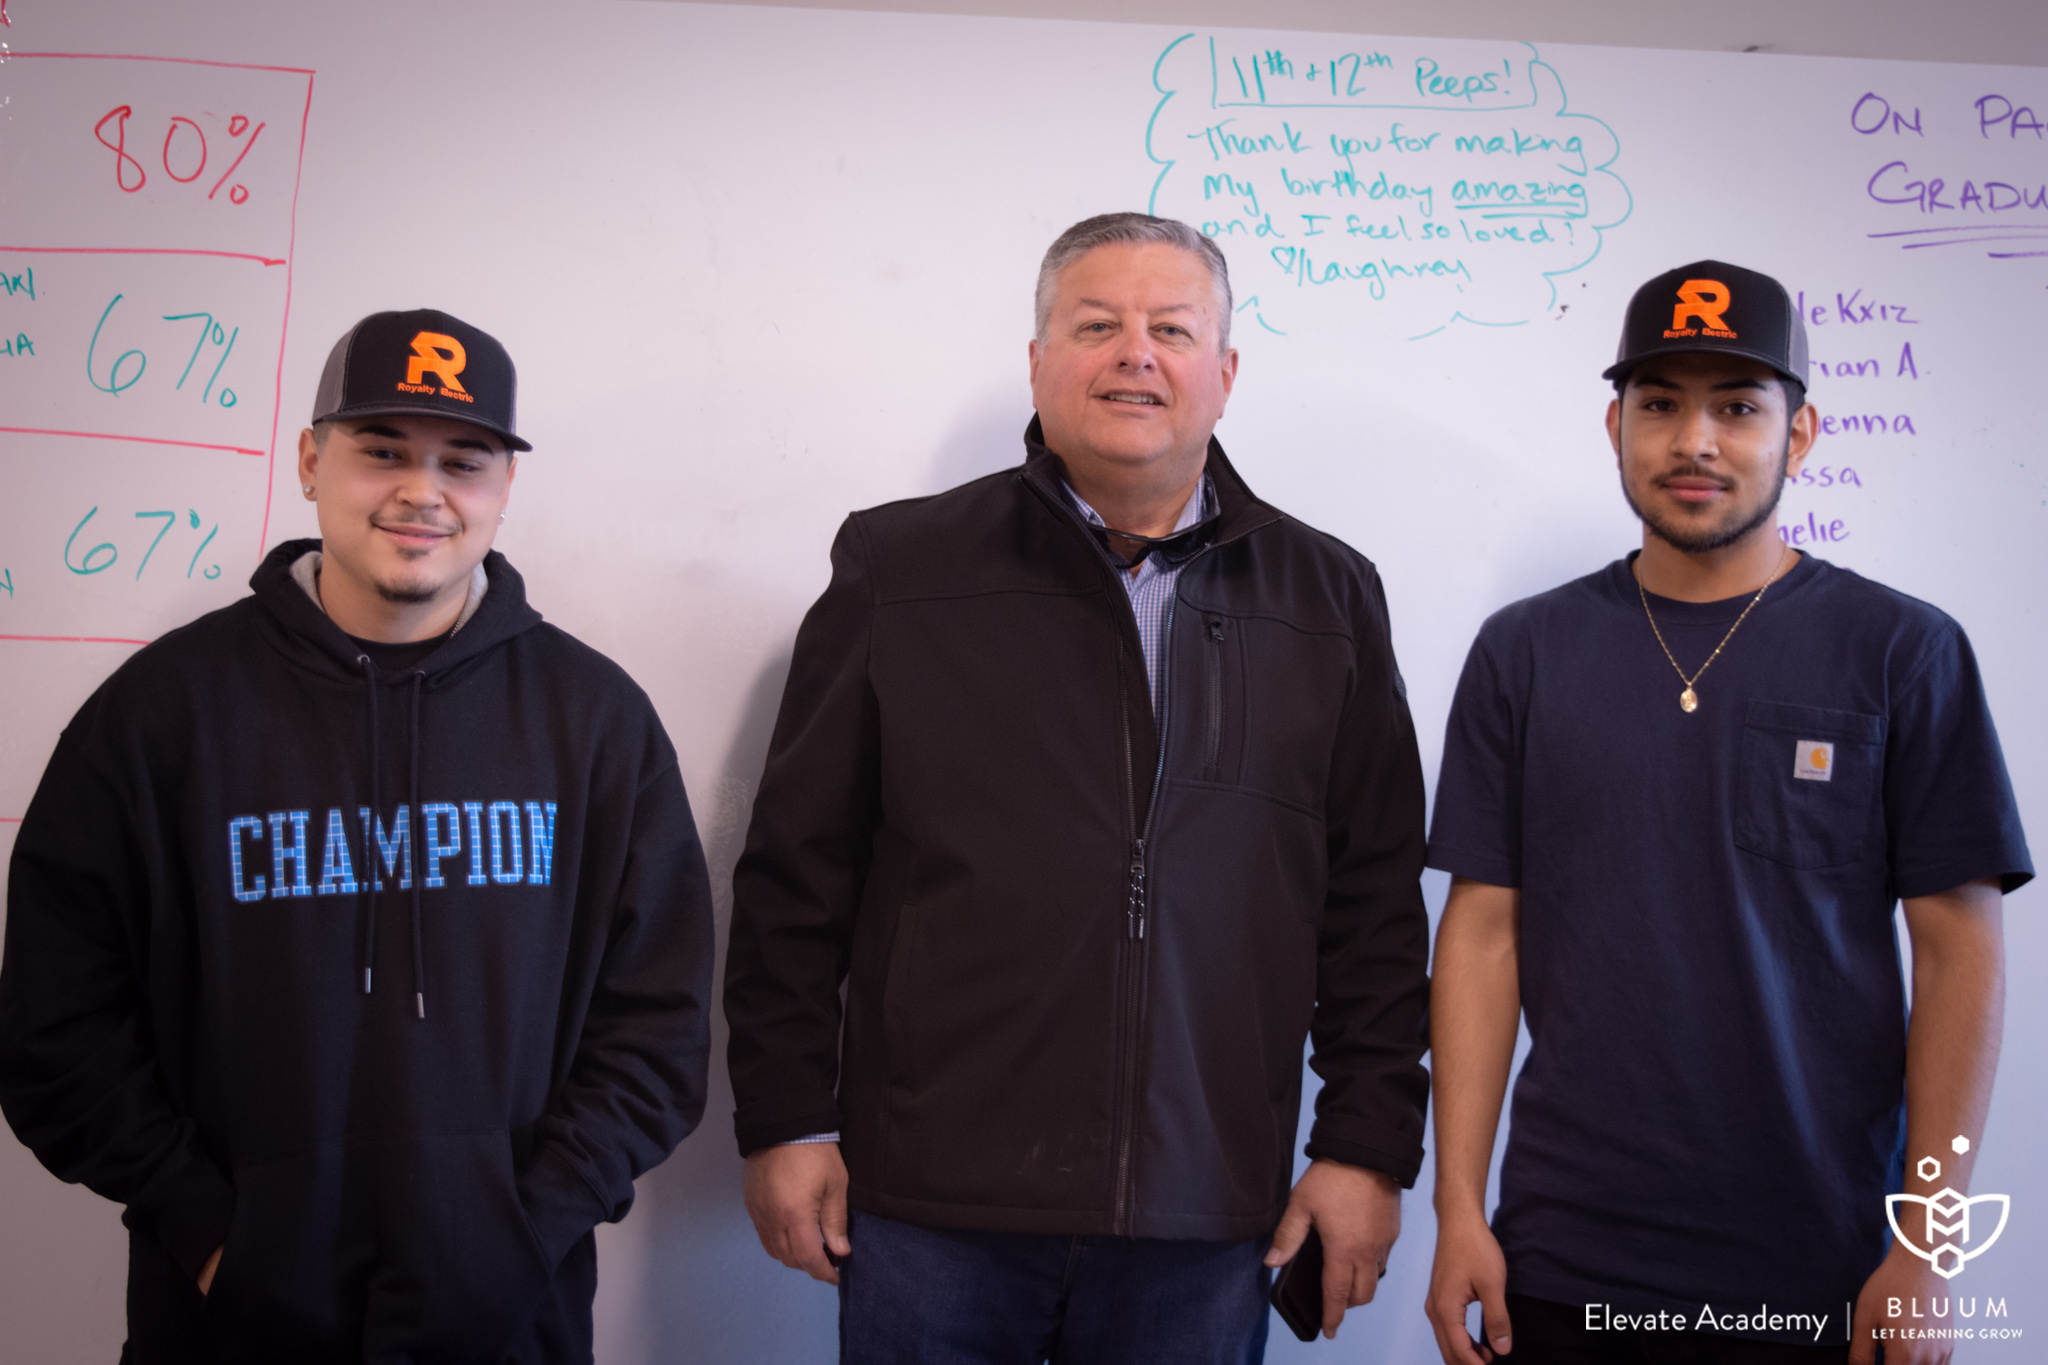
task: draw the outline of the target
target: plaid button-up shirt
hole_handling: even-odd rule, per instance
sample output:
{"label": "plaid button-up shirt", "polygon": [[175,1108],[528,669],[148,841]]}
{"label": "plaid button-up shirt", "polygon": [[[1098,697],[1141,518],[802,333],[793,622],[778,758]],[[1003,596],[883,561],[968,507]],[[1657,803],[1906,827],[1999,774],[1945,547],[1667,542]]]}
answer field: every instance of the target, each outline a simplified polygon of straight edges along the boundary
{"label": "plaid button-up shirt", "polygon": [[[1163,707],[1165,675],[1163,644],[1180,565],[1165,563],[1161,554],[1148,554],[1135,571],[1124,571],[1121,576],[1135,616],[1144,659],[1154,716],[1160,716]],[[1211,480],[1205,472],[1194,495],[1190,497],[1173,529],[1175,533],[1188,529],[1210,514],[1216,500]],[[1081,515],[1094,526],[1109,529],[1099,514],[1064,480],[1063,489]]]}

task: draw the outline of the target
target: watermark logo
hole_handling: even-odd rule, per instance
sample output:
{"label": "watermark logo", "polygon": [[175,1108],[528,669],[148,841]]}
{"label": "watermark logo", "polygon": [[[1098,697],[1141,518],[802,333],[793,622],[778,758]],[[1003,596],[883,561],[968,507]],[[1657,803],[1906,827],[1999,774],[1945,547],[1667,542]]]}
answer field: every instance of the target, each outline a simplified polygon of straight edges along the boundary
{"label": "watermark logo", "polygon": [[[2010,1216],[2010,1195],[1990,1194],[1968,1197],[1945,1185],[1933,1197],[1900,1193],[1886,1196],[1886,1217],[1895,1236],[1914,1255],[1930,1263],[1937,1274],[1950,1281],[1998,1241]],[[1930,1155],[1921,1159],[1915,1171],[1929,1185],[1942,1177],[1942,1163]],[[1987,1215],[1994,1206],[1997,1212],[1996,1223],[1984,1234],[1984,1218],[1973,1223],[1973,1211],[1982,1210]],[[1959,1155],[1970,1150],[1967,1137],[1957,1136],[1951,1147]],[[1919,1205],[1923,1216],[1917,1220],[1907,1211],[1904,1226],[1900,1217],[1905,1205]],[[1917,1222],[1921,1235],[1916,1237],[1906,1229]]]}

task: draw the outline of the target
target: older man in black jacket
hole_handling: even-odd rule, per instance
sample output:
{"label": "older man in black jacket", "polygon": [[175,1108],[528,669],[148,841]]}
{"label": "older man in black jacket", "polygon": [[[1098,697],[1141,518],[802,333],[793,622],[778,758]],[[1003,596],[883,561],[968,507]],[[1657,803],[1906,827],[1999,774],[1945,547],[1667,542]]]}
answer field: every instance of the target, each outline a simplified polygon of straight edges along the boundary
{"label": "older man in black jacket", "polygon": [[[1323,1329],[1372,1296],[1421,1157],[1427,928],[1417,882],[1423,855],[1423,782],[1379,580],[1367,559],[1253,497],[1211,436],[1236,376],[1226,264],[1213,244],[1178,222],[1122,213],[1078,223],[1045,256],[1030,360],[1035,408],[1022,468],[850,517],[834,545],[832,583],[802,624],[736,890],[725,1004],[749,1209],[769,1253],[840,1287],[845,1361],[1250,1361],[1263,1353],[1266,1281],[1315,1228],[1326,1248]],[[1304,1175],[1289,1194],[1304,1037],[1323,1082]]]}

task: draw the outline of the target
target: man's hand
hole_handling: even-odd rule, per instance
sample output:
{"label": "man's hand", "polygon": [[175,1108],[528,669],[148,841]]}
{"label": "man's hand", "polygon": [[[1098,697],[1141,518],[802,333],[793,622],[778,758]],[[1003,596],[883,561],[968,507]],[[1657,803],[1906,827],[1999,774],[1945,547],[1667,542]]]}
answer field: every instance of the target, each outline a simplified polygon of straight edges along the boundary
{"label": "man's hand", "polygon": [[[1925,1314],[1930,1299],[1951,1297],[1949,1288],[1930,1266],[1895,1241],[1885,1259],[1861,1289],[1855,1305],[1849,1365],[1875,1365],[1880,1340],[1873,1333],[1879,1329],[1908,1327],[1913,1323],[1912,1301],[1918,1299]],[[1902,1340],[1895,1336],[1882,1341],[1885,1365],[1947,1365],[1951,1358],[1954,1343],[1940,1340]],[[1896,1314],[1889,1310],[1894,1300],[1899,1305]]]}
{"label": "man's hand", "polygon": [[[1434,1265],[1425,1307],[1445,1365],[1487,1365],[1498,1355],[1506,1355],[1512,1350],[1511,1325],[1505,1304],[1505,1260],[1496,1239],[1482,1219],[1474,1218],[1439,1223]],[[1475,1348],[1467,1326],[1467,1309],[1474,1300],[1481,1304],[1484,1342]]]}
{"label": "man's hand", "polygon": [[[1980,1140],[1993,1084],[2002,1032],[2004,973],[2001,894],[1998,880],[1983,879],[1937,894],[1905,898],[1902,906],[1913,948],[1913,1004],[1906,1046],[1907,1168],[1904,1192],[1933,1197],[1943,1186],[1966,1192],[1978,1147],[1968,1144],[1950,1156],[1952,1138],[1963,1134]],[[1906,1246],[1896,1242],[1860,1292],[1854,1309],[1850,1365],[1875,1365],[1879,1343],[1872,1331],[1913,1325],[1913,1299],[1951,1298],[1949,1286]],[[1950,1359],[1953,1347],[1946,1341],[1883,1339],[1885,1365],[1940,1365]],[[1910,1158],[1941,1152],[1940,1181],[1920,1179]],[[1896,1315],[1888,1310],[1895,1299],[1901,1305]]]}
{"label": "man's hand", "polygon": [[1315,1159],[1294,1188],[1265,1259],[1267,1267],[1279,1267],[1293,1258],[1313,1225],[1324,1246],[1323,1297],[1323,1331],[1325,1338],[1334,1338],[1348,1308],[1372,1301],[1400,1227],[1400,1186],[1390,1177],[1377,1171],[1328,1160]]}
{"label": "man's hand", "polygon": [[836,1143],[810,1143],[776,1146],[757,1151],[746,1159],[743,1187],[745,1204],[764,1248],[770,1256],[825,1283],[837,1285],[840,1277],[825,1252],[844,1258],[853,1250],[847,1235],[849,1178]]}
{"label": "man's hand", "polygon": [[[1435,1205],[1439,1232],[1426,1308],[1445,1365],[1479,1365],[1509,1351],[1511,1328],[1505,1306],[1505,1262],[1483,1213],[1489,1166],[1515,1048],[1519,1015],[1519,890],[1454,876],[1438,931],[1432,980],[1431,1025],[1434,1106],[1437,1137]],[[1475,1348],[1465,1322],[1470,1303],[1481,1303],[1484,1343]]]}
{"label": "man's hand", "polygon": [[224,1247],[216,1248],[203,1264],[197,1278],[197,1286],[203,1297],[209,1294]]}

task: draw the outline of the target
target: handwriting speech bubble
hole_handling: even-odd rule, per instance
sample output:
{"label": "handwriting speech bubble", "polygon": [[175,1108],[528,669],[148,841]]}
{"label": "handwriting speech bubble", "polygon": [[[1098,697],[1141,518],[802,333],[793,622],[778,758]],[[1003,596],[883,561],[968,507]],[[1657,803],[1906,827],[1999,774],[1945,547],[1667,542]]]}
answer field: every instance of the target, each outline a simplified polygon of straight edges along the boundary
{"label": "handwriting speech bubble", "polygon": [[1274,334],[1314,333],[1422,339],[1460,321],[1489,326],[1519,326],[1556,308],[1556,278],[1587,265],[1600,252],[1603,233],[1627,221],[1633,197],[1614,169],[1620,142],[1606,122],[1569,110],[1562,81],[1531,45],[1458,44],[1452,52],[1435,39],[1361,42],[1344,51],[1317,51],[1324,44],[1292,33],[1266,41],[1190,33],[1165,47],[1152,74],[1161,96],[1147,129],[1147,153],[1159,166],[1149,211],[1192,223],[1223,247],[1245,319]]}

